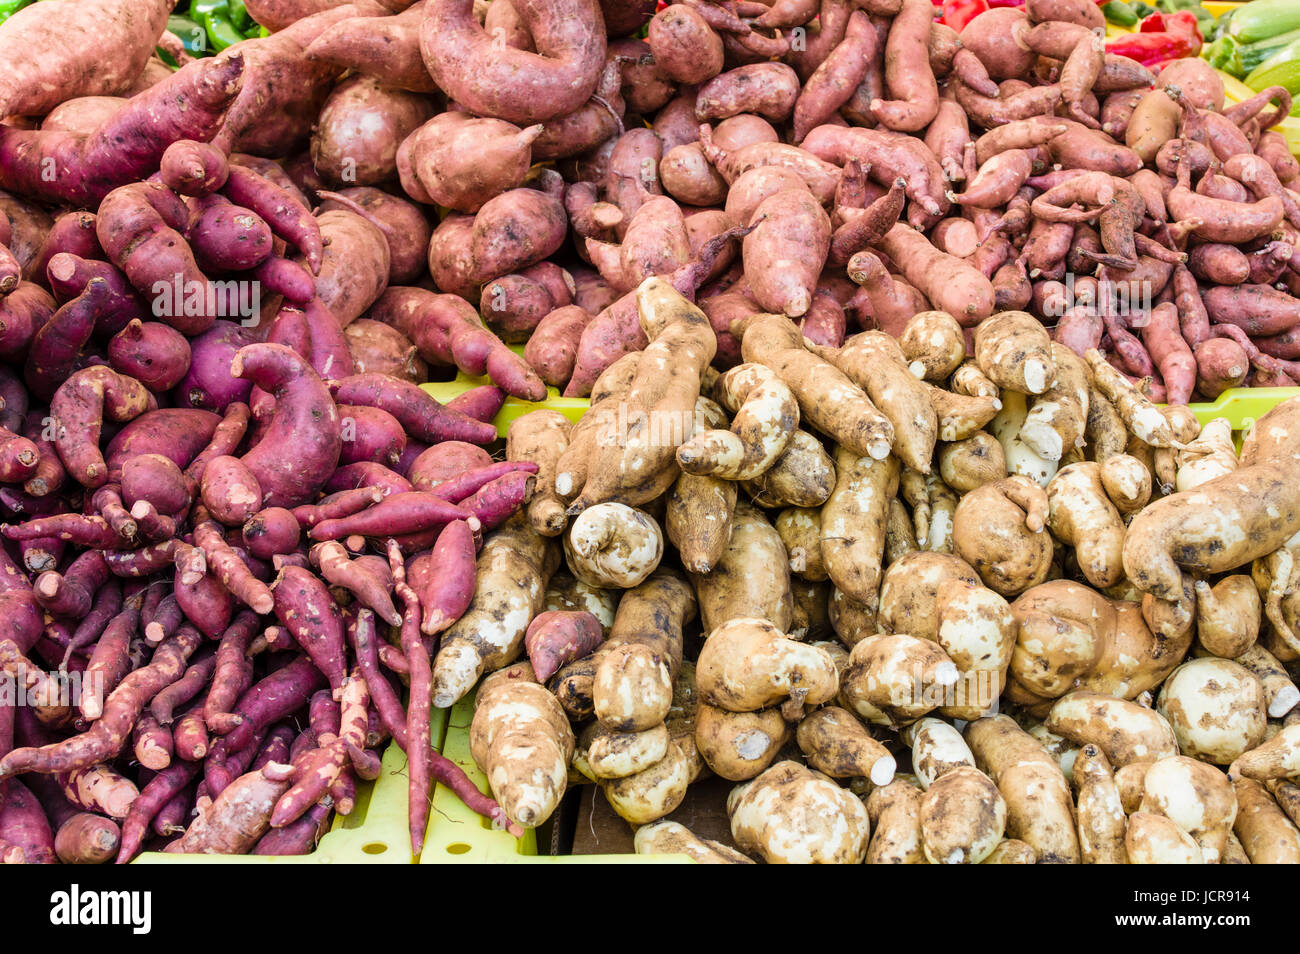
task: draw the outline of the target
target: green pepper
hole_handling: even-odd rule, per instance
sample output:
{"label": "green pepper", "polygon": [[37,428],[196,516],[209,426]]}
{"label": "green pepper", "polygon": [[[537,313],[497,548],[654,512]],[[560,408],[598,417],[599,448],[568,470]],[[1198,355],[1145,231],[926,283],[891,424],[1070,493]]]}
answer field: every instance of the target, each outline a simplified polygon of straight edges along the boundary
{"label": "green pepper", "polygon": [[244,0],[229,0],[229,7],[230,19],[238,30],[246,37],[250,35],[256,25],[247,10]]}
{"label": "green pepper", "polygon": [[5,0],[5,2],[0,2],[0,23],[2,23],[15,13],[30,4],[33,0]]}
{"label": "green pepper", "polygon": [[244,36],[235,26],[228,16],[212,13],[203,14],[201,19],[210,40],[215,50],[220,51],[244,40]]}
{"label": "green pepper", "polygon": [[1107,21],[1120,26],[1131,27],[1137,25],[1140,19],[1131,5],[1123,0],[1110,0],[1101,6],[1101,10]]}
{"label": "green pepper", "polygon": [[1133,0],[1130,5],[1139,20],[1159,11],[1154,7],[1142,0]]}
{"label": "green pepper", "polygon": [[205,14],[229,15],[229,0],[192,0],[189,13],[191,17],[201,20]]}
{"label": "green pepper", "polygon": [[211,49],[206,30],[202,25],[186,16],[171,15],[168,20],[167,30],[175,35],[181,40],[186,52],[194,56],[205,56]]}

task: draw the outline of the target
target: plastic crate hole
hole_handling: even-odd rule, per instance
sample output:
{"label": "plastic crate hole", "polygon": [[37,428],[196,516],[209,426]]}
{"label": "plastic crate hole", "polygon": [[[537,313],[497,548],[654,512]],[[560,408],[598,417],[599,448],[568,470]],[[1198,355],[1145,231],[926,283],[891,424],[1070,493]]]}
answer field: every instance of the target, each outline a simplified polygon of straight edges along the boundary
{"label": "plastic crate hole", "polygon": [[389,849],[389,845],[379,842],[373,842],[367,844],[362,847],[363,852],[370,855],[377,855],[386,853]]}
{"label": "plastic crate hole", "polygon": [[456,855],[467,854],[471,849],[471,845],[464,843],[454,843],[447,846],[446,851],[450,854]]}

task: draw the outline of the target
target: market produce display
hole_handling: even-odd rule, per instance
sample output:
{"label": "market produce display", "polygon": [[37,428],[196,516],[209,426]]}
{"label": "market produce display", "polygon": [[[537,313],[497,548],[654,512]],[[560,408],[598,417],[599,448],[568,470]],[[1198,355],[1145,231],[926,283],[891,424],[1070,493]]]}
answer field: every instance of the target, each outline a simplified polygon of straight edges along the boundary
{"label": "market produce display", "polygon": [[[890,0],[633,0],[248,0],[244,1],[38,0],[0,22],[0,478],[0,857],[7,862],[123,863],[149,853],[307,855],[379,775],[389,745],[404,752],[411,857],[424,848],[436,785],[513,837],[548,823],[584,784],[625,822],[633,850],[718,863],[1259,863],[1300,860],[1299,587],[1300,390],[1283,395],[1235,441],[1230,420],[1201,420],[1189,406],[1237,387],[1294,388],[1300,380],[1300,169],[1284,131],[1293,106],[1288,12],[1264,0],[1220,23],[1195,3],[1170,4],[1107,39],[1117,3]],[[467,745],[487,792],[433,744],[432,713],[474,700]],[[695,832],[672,816],[713,777],[729,784],[714,806],[728,830]],[[1210,64],[1228,47],[1257,91],[1245,97]],[[546,406],[557,395],[586,402],[581,416]]]}

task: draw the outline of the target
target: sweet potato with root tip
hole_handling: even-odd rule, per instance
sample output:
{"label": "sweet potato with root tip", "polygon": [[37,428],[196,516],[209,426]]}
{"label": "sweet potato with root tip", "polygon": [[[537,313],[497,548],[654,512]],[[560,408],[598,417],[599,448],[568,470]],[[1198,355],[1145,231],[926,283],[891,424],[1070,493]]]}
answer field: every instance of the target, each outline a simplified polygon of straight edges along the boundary
{"label": "sweet potato with root tip", "polygon": [[43,288],[33,282],[23,282],[0,302],[0,355],[10,360],[25,356],[36,334],[49,320],[56,309],[55,301]]}
{"label": "sweet potato with root tip", "polygon": [[507,396],[505,391],[493,385],[486,385],[466,391],[449,401],[446,406],[450,409],[476,420],[491,423],[503,407]]}
{"label": "sweet potato with root tip", "polygon": [[51,401],[51,415],[58,424],[55,445],[68,473],[86,487],[99,487],[109,480],[112,462],[106,462],[98,447],[102,426],[105,420],[123,422],[135,419],[151,408],[152,399],[142,385],[103,365],[76,372],[59,387]]}
{"label": "sweet potato with root tip", "polygon": [[108,348],[109,365],[121,373],[134,378],[151,391],[158,393],[166,392],[177,385],[189,371],[191,360],[190,346],[186,338],[170,326],[157,322],[143,322],[134,318],[125,328],[110,340]]}
{"label": "sweet potato with root tip", "polygon": [[184,854],[246,854],[269,828],[272,809],[280,797],[290,786],[290,767],[277,763],[270,763],[257,771],[243,775],[223,790],[211,803],[206,805],[180,838],[166,850]]}
{"label": "sweet potato with root tip", "polygon": [[[569,273],[551,262],[541,262],[514,275],[506,275],[483,285],[480,307],[484,320],[507,342],[517,342],[527,339],[544,317],[557,308],[569,305],[572,300],[573,284]],[[625,260],[635,253],[626,240],[622,252]],[[682,260],[689,259],[690,249],[680,250]],[[680,222],[676,224],[679,231],[685,230]],[[634,232],[630,226],[628,236]],[[672,263],[673,268],[681,261]]]}
{"label": "sweet potato with root tip", "polygon": [[324,212],[319,218],[322,236],[327,243],[319,273],[316,278],[316,294],[343,327],[362,315],[385,290],[391,267],[391,253],[382,231],[368,219],[346,210]]}
{"label": "sweet potato with root tip", "polygon": [[751,222],[755,227],[743,240],[743,256],[752,294],[759,305],[768,311],[799,317],[806,313],[811,304],[812,294],[829,251],[831,230],[829,218],[811,193],[805,190],[790,189],[775,194],[762,201],[754,211]]}
{"label": "sweet potato with root tip", "polygon": [[311,153],[316,171],[328,182],[362,186],[375,185],[392,178],[398,171],[396,155],[399,146],[432,115],[432,103],[423,95],[389,87],[369,76],[355,76],[336,86],[323,106],[312,136]]}
{"label": "sweet potato with root tip", "polygon": [[245,271],[256,268],[273,254],[272,233],[267,223],[251,210],[232,204],[222,198],[202,200],[206,207],[187,233],[196,259],[202,268],[210,272]]}
{"label": "sweet potato with root tip", "polygon": [[164,183],[174,191],[187,196],[206,196],[221,188],[229,178],[229,159],[222,151],[209,143],[184,139],[173,143],[165,150],[160,161],[159,173]]}
{"label": "sweet potato with root tip", "polygon": [[688,86],[708,81],[720,73],[724,65],[724,51],[721,37],[710,25],[701,11],[691,5],[679,4],[664,8],[655,14],[647,29],[646,40],[657,71],[670,80]]}
{"label": "sweet potato with root tip", "polygon": [[395,16],[359,16],[338,22],[326,29],[306,47],[306,58],[330,64],[338,68],[350,68],[363,75],[371,76],[390,86],[415,92],[428,93],[437,92],[437,87],[425,66],[420,54],[419,31],[426,3],[417,2]]}
{"label": "sweet potato with root tip", "polygon": [[921,234],[900,223],[891,228],[878,245],[903,271],[903,275],[938,309],[953,315],[964,326],[973,326],[990,315],[994,306],[993,286],[984,275],[964,261],[939,251]]}
{"label": "sweet potato with root tip", "polygon": [[[398,150],[396,162],[404,190],[416,201],[439,204],[462,212],[473,213],[494,196],[522,185],[531,160],[531,145],[543,130],[538,124],[523,129],[499,119],[474,117],[466,113],[446,112],[435,116],[404,139]],[[487,156],[495,156],[495,161],[484,161]]]}
{"label": "sweet potato with root tip", "polygon": [[367,218],[384,233],[390,252],[390,272],[388,278],[389,284],[404,284],[420,278],[427,267],[427,257],[432,228],[423,211],[416,203],[372,187],[356,187],[333,192],[322,189],[317,192],[322,200],[320,207],[321,212],[341,207]]}
{"label": "sweet potato with root tip", "polygon": [[256,335],[249,329],[229,321],[218,320],[205,332],[189,341],[190,361],[184,376],[176,385],[175,400],[179,405],[224,413],[234,402],[245,403],[248,399],[252,383],[230,374],[231,361],[239,349],[256,341]]}
{"label": "sweet potato with root tip", "polygon": [[48,400],[76,368],[80,358],[82,348],[89,342],[98,318],[110,297],[108,286],[102,279],[92,279],[80,295],[59,308],[31,340],[24,365],[24,377],[33,394],[43,400]]}
{"label": "sweet potato with root tip", "polygon": [[498,46],[473,17],[470,0],[439,0],[428,5],[420,30],[421,51],[426,65],[438,86],[471,112],[521,123],[542,122],[574,111],[584,104],[595,89],[605,59],[606,41],[599,4],[594,0],[516,0],[512,5],[532,37],[536,53]]}
{"label": "sweet potato with root tip", "polygon": [[377,537],[423,533],[438,529],[455,520],[468,520],[472,516],[467,511],[430,493],[415,490],[388,497],[371,507],[350,516],[318,522],[309,530],[309,537],[314,540],[336,540],[355,534]]}
{"label": "sweet potato with root tip", "polygon": [[395,328],[366,318],[360,318],[353,322],[344,330],[353,362],[353,373],[379,373],[416,383],[428,379],[428,368],[409,339]]}
{"label": "sweet potato with root tip", "polygon": [[560,247],[567,233],[568,221],[561,199],[555,187],[563,185],[552,169],[552,176],[539,179],[543,189],[519,188],[507,191],[485,202],[475,217],[469,238],[472,263],[468,279],[481,283],[535,264],[548,257]]}
{"label": "sweet potato with root tip", "polygon": [[471,419],[454,411],[449,411],[416,385],[375,374],[356,374],[331,384],[335,399],[342,404],[376,407],[393,415],[413,438],[433,445],[446,440],[462,440],[486,445],[496,439],[496,429],[489,424]]}

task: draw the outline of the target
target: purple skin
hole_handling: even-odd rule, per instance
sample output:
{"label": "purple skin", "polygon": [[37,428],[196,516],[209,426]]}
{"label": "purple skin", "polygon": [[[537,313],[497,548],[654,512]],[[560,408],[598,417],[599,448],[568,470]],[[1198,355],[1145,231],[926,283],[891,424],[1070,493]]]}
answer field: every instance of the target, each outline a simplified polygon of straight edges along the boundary
{"label": "purple skin", "polygon": [[446,405],[448,409],[456,411],[476,420],[487,423],[491,423],[504,404],[507,394],[499,388],[490,385],[471,389],[450,400]]}
{"label": "purple skin", "polygon": [[308,654],[318,669],[325,674],[332,689],[340,689],[346,676],[343,617],[324,583],[309,571],[296,567],[285,567],[272,587],[275,613],[281,624]]}
{"label": "purple skin", "polygon": [[56,254],[65,253],[85,259],[102,259],[103,253],[95,233],[96,219],[94,213],[83,211],[72,211],[59,216],[46,236],[35,258],[28,266],[28,275],[32,281],[49,288],[46,267]]}
{"label": "purple skin", "polygon": [[204,721],[215,734],[224,735],[232,731],[240,722],[240,717],[230,711],[251,684],[254,663],[245,655],[258,630],[258,617],[250,611],[242,610],[222,635],[215,657],[215,669],[203,710]]}
{"label": "purple skin", "polygon": [[62,660],[65,666],[74,654],[91,645],[99,639],[108,623],[121,611],[123,604],[123,588],[116,579],[111,579],[96,592],[93,606],[78,623],[70,638]]}
{"label": "purple skin", "polygon": [[179,569],[175,579],[175,596],[186,618],[202,633],[210,639],[217,639],[230,623],[234,609],[233,597],[214,575],[206,574],[195,584],[183,584]]}
{"label": "purple skin", "polygon": [[423,210],[415,203],[372,187],[355,187],[334,192],[319,191],[321,213],[338,208],[346,209],[366,218],[384,233],[389,245],[391,256],[389,283],[399,285],[417,281],[427,267],[427,253],[432,230]]}
{"label": "purple skin", "polygon": [[391,413],[415,439],[432,444],[447,440],[459,440],[479,444],[490,444],[498,438],[493,426],[447,409],[417,385],[378,374],[357,374],[332,384],[331,388],[338,403],[376,407]]}
{"label": "purple skin", "polygon": [[337,467],[342,445],[338,412],[327,388],[302,358],[283,346],[271,344],[254,344],[237,353],[232,364],[232,373],[239,377],[246,377],[276,398],[276,411],[261,440],[242,459],[257,479],[266,505],[291,507],[312,501]]}
{"label": "purple skin", "polygon": [[38,573],[57,568],[62,559],[66,548],[64,542],[55,538],[45,538],[18,542],[18,549],[24,566],[32,573]]}
{"label": "purple skin", "polygon": [[430,490],[434,495],[458,504],[476,494],[482,489],[494,482],[510,474],[519,473],[530,475],[536,474],[539,469],[536,463],[525,461],[509,461],[495,463],[467,471],[437,485]]}
{"label": "purple skin", "polygon": [[247,432],[251,414],[248,405],[235,401],[226,408],[224,416],[213,432],[210,442],[193,460],[185,469],[184,475],[187,480],[196,484],[201,482],[207,463],[219,456],[233,456]]}
{"label": "purple skin", "polygon": [[265,736],[249,769],[251,771],[259,771],[262,767],[271,762],[287,764],[291,761],[289,755],[290,747],[295,737],[295,731],[287,724],[281,723],[270,730]]}
{"label": "purple skin", "polygon": [[110,549],[121,546],[123,541],[116,531],[101,517],[78,514],[60,514],[55,516],[39,518],[15,525],[6,525],[0,530],[7,539],[20,541],[56,537],[78,546],[103,549]]}
{"label": "purple skin", "polygon": [[22,570],[17,566],[4,548],[0,546],[0,639],[12,639],[24,654],[30,650],[43,633],[43,618],[30,584]]}
{"label": "purple skin", "polygon": [[23,430],[26,416],[30,411],[28,390],[22,380],[8,367],[0,364],[0,401],[4,402],[0,410],[0,425],[14,432]]}
{"label": "purple skin", "polygon": [[439,535],[433,547],[430,578],[419,594],[423,612],[421,632],[431,636],[446,630],[468,609],[474,593],[476,548],[473,529],[464,521],[455,521],[448,524]]}
{"label": "purple skin", "polygon": [[136,542],[139,528],[137,523],[125,508],[120,493],[120,485],[106,484],[95,490],[90,499],[91,512],[98,512],[120,536],[124,545],[129,545]]}
{"label": "purple skin", "polygon": [[57,493],[67,482],[68,476],[52,440],[47,440],[46,418],[48,417],[48,408],[38,408],[28,411],[22,431],[24,435],[36,445],[40,456],[34,474],[24,482],[24,490],[33,496],[40,498]]}
{"label": "purple skin", "polygon": [[297,524],[303,528],[309,528],[325,520],[342,518],[358,512],[381,501],[385,495],[379,488],[369,486],[335,492],[322,499],[319,504],[299,506],[291,512]]}
{"label": "purple skin", "polygon": [[56,307],[53,297],[36,283],[22,283],[11,293],[0,300],[0,359],[14,361],[24,359],[38,330],[44,327],[54,313]]}
{"label": "purple skin", "polygon": [[205,507],[216,520],[227,526],[241,526],[261,508],[261,490],[256,478],[245,464],[237,458],[229,456],[220,456],[212,459],[206,466],[201,483],[201,495]]}
{"label": "purple skin", "polygon": [[130,320],[142,314],[149,314],[150,310],[131,286],[125,275],[111,263],[60,252],[52,257],[43,272],[56,299],[61,302],[72,300],[83,292],[90,280],[98,278],[106,282],[110,294],[97,318],[95,336],[97,340],[106,341],[122,330]]}
{"label": "purple skin", "polygon": [[486,484],[472,496],[461,501],[459,505],[477,518],[483,531],[499,527],[530,498],[536,480],[535,476],[523,471],[517,471],[503,475]]}
{"label": "purple skin", "polygon": [[64,573],[52,572],[45,573],[36,579],[33,588],[38,601],[50,615],[80,618],[84,618],[94,605],[95,593],[109,581],[110,572],[100,551],[90,550],[80,555],[69,565]]}
{"label": "purple skin", "polygon": [[190,340],[191,357],[188,370],[178,384],[174,396],[177,406],[200,408],[221,413],[234,402],[247,403],[251,386],[250,382],[234,377],[231,373],[230,368],[233,357],[241,348],[256,341],[256,335],[249,329],[228,321],[216,321],[208,331]]}
{"label": "purple skin", "polygon": [[325,685],[324,678],[308,655],[302,655],[284,667],[267,676],[244,693],[231,711],[242,719],[224,738],[229,751],[236,751],[250,744],[255,735],[270,725],[292,714],[305,705],[313,693]]}
{"label": "purple skin", "polygon": [[314,298],[302,310],[307,325],[311,360],[313,367],[322,380],[337,380],[354,375],[355,367],[348,341],[338,321],[319,298]]}
{"label": "purple skin", "polygon": [[[157,170],[167,147],[178,139],[210,140],[218,130],[226,110],[241,89],[245,61],[237,54],[219,58],[198,60],[131,99],[89,136],[61,131],[22,130],[10,127],[0,128],[0,163],[8,187],[20,195],[36,197],[52,205],[93,207],[116,187],[146,178]],[[60,170],[57,176],[44,175],[48,167]]]}
{"label": "purple skin", "polygon": [[123,578],[140,578],[150,576],[172,565],[179,541],[174,539],[137,550],[126,550],[106,551],[104,555],[111,571],[116,576]]}
{"label": "purple skin", "polygon": [[128,862],[138,853],[152,821],[172,800],[183,793],[198,774],[199,766],[194,762],[174,760],[171,765],[154,775],[144,787],[132,805],[121,827],[121,841],[116,863],[121,864]]}
{"label": "purple skin", "polygon": [[398,473],[407,476],[415,460],[427,449],[429,445],[408,438],[405,449],[401,457],[395,466]]}
{"label": "purple skin", "polygon": [[344,465],[365,461],[371,461],[392,467],[397,464],[405,448],[406,436],[401,424],[388,412],[375,408],[360,406],[338,405],[338,412],[340,417],[343,446],[339,462]]}
{"label": "purple skin", "polygon": [[109,482],[120,482],[121,469],[127,460],[138,455],[155,453],[166,457],[183,470],[207,446],[221,420],[217,414],[193,408],[164,408],[146,412],[125,425],[109,442],[104,455],[108,464]]}
{"label": "purple skin", "polygon": [[245,773],[259,752],[265,736],[264,732],[259,732],[249,745],[230,754],[222,739],[218,741],[209,752],[204,767],[204,781],[208,794],[214,798],[226,789],[236,779]]}
{"label": "purple skin", "polygon": [[378,560],[382,565],[383,574],[375,572],[381,568],[364,557],[359,557],[355,560],[350,559],[346,548],[333,540],[313,546],[311,557],[313,562],[319,566],[321,574],[330,585],[342,587],[353,594],[362,605],[369,608],[391,625],[400,625],[401,618],[394,607],[391,596],[392,584],[386,561]]}
{"label": "purple skin", "polygon": [[49,401],[62,383],[76,370],[79,355],[93,333],[98,315],[106,307],[110,294],[106,283],[99,279],[92,279],[80,295],[59,308],[33,338],[24,367],[24,377],[32,393],[44,401]]}
{"label": "purple skin", "polygon": [[196,697],[211,680],[217,661],[215,655],[209,655],[191,662],[181,679],[160,691],[150,704],[150,712],[160,725],[170,725],[174,718],[175,710]]}
{"label": "purple skin", "polygon": [[[195,805],[197,795],[196,786],[190,785],[166,802],[154,817],[149,827],[160,837],[170,837],[183,832],[192,816],[191,808]],[[181,762],[180,764],[195,764],[193,763]]]}
{"label": "purple skin", "polygon": [[268,561],[278,554],[286,554],[295,551],[301,538],[300,524],[293,512],[283,508],[274,507],[263,509],[252,515],[242,528],[242,538],[251,556]]}
{"label": "purple skin", "polygon": [[300,264],[276,255],[272,256],[251,271],[251,277],[260,283],[268,293],[281,295],[289,302],[300,305],[308,304],[316,295],[315,283],[310,272]]}
{"label": "purple skin", "polygon": [[[431,491],[441,484],[487,467],[493,463],[490,455],[480,447],[460,441],[446,441],[429,447],[412,465],[409,472],[411,482],[418,489]],[[463,496],[478,489],[474,485]]]}
{"label": "purple skin", "polygon": [[250,270],[267,260],[274,251],[272,231],[263,219],[254,212],[241,206],[234,205],[219,197],[203,200],[206,206],[187,234],[198,264],[207,272],[240,272]]}
{"label": "purple skin", "polygon": [[47,817],[39,802],[29,789],[16,779],[8,779],[5,798],[0,804],[0,845],[12,846],[20,850],[24,862],[30,864],[53,864],[58,862],[54,847],[54,836]]}
{"label": "purple skin", "polygon": [[382,465],[370,462],[361,462],[339,467],[325,484],[323,490],[328,493],[332,493],[361,488],[378,488],[386,497],[411,491],[413,486],[406,478]]}
{"label": "purple skin", "polygon": [[[87,693],[84,689],[80,701],[80,711],[87,720],[98,719],[103,710],[103,703],[131,669],[130,641],[138,631],[139,615],[139,606],[128,601],[122,610],[109,622],[91,654],[86,671],[87,675],[102,678],[102,691]],[[88,685],[95,686],[93,679]]]}
{"label": "purple skin", "polygon": [[468,511],[426,492],[412,491],[393,496],[361,512],[341,519],[324,521],[311,528],[309,535],[312,540],[334,540],[355,534],[374,537],[400,536],[440,528],[451,521],[471,519],[471,515]]}
{"label": "purple skin", "polygon": [[310,854],[328,831],[332,813],[332,806],[322,800],[311,807],[295,821],[281,828],[270,830],[259,840],[250,853],[254,855],[287,856],[298,856]]}
{"label": "purple skin", "polygon": [[253,170],[241,165],[231,165],[228,179],[222,191],[230,201],[253,211],[266,221],[272,231],[302,253],[313,274],[319,274],[323,258],[323,240],[318,223],[308,210],[289,193]]}
{"label": "purple skin", "polygon": [[544,683],[563,666],[592,652],[599,646],[603,638],[600,622],[591,614],[586,612],[550,611],[538,615],[529,626],[524,641],[527,654],[539,679]]}
{"label": "purple skin", "polygon": [[179,467],[172,460],[157,454],[141,454],[126,461],[122,466],[121,493],[124,504],[130,508],[143,499],[153,505],[161,514],[177,514],[189,506],[192,500],[190,487]]}
{"label": "purple skin", "polygon": [[191,349],[186,338],[170,326],[155,322],[145,323],[134,318],[125,328],[111,339],[108,346],[109,365],[121,373],[134,377],[151,391],[162,394],[176,386],[188,372],[191,360]]}
{"label": "purple skin", "polygon": [[190,140],[180,140],[167,147],[160,161],[159,171],[162,181],[170,188],[182,195],[195,197],[207,195],[221,188],[227,181],[229,174],[229,160],[223,151],[207,143]]}

